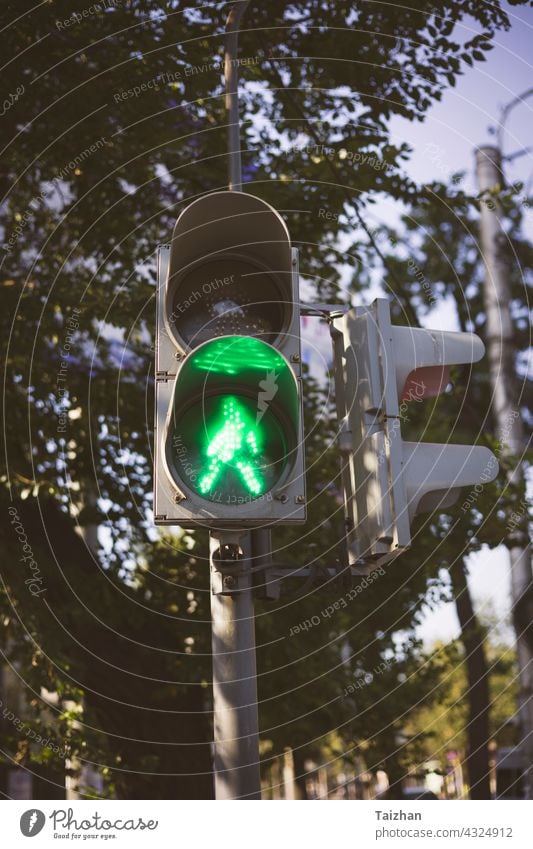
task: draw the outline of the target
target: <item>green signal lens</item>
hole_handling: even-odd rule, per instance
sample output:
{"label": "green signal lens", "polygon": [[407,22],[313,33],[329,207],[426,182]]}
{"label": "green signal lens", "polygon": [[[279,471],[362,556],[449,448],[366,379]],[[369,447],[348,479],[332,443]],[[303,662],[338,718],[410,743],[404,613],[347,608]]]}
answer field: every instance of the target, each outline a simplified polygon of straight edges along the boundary
{"label": "green signal lens", "polygon": [[180,489],[187,489],[209,501],[227,505],[236,505],[261,498],[270,498],[294,460],[297,449],[299,404],[296,379],[287,360],[272,346],[254,337],[228,336],[213,339],[191,352],[179,371],[173,397],[173,413],[166,439],[166,451],[169,470]]}
{"label": "green signal lens", "polygon": [[244,503],[265,495],[278,481],[285,467],[287,451],[284,432],[276,416],[268,410],[258,423],[257,400],[232,394],[206,399],[191,406],[181,417],[172,434],[170,458],[173,466],[183,481],[194,491],[208,500],[226,504]]}

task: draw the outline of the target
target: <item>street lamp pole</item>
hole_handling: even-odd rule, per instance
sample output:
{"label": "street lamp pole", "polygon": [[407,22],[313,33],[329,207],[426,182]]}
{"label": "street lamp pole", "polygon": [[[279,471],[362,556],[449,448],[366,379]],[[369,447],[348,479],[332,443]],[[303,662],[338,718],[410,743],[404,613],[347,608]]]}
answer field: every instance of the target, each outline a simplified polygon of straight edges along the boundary
{"label": "street lamp pole", "polygon": [[[514,458],[514,465],[509,474],[509,482],[516,484],[523,480],[521,460],[525,443],[523,424],[520,415],[519,399],[514,391],[514,331],[510,307],[511,297],[508,266],[503,247],[505,236],[501,221],[502,211],[497,197],[492,193],[504,184],[501,148],[487,145],[476,149],[476,172],[481,201],[480,226],[480,238],[485,268],[485,278],[483,290],[487,325],[487,348],[493,396],[493,409],[501,448]],[[519,714],[522,736],[520,747],[523,757],[525,798],[533,798],[533,654],[527,632],[530,621],[529,607],[533,584],[531,565],[531,549],[527,532],[527,520],[525,516],[512,534],[509,549],[511,576],[511,591],[516,639],[519,683]],[[499,138],[502,139],[504,122],[511,108],[519,102],[520,98],[511,102],[503,111]]]}

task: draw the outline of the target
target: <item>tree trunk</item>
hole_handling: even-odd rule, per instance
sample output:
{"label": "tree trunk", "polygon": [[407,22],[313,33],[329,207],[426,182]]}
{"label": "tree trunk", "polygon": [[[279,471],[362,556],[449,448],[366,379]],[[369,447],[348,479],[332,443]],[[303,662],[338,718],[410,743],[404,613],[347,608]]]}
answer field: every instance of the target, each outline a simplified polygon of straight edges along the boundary
{"label": "tree trunk", "polygon": [[296,794],[296,798],[303,800],[307,800],[307,777],[305,767],[306,756],[305,755],[305,749],[297,748],[292,752],[293,760],[294,778]]}
{"label": "tree trunk", "polygon": [[489,708],[490,702],[488,672],[483,640],[483,634],[474,611],[467,580],[465,563],[459,558],[450,571],[457,612],[461,629],[461,639],[464,647],[467,672],[469,712],[468,737],[468,749],[466,763],[469,779],[470,799],[481,800],[490,799],[489,766]]}

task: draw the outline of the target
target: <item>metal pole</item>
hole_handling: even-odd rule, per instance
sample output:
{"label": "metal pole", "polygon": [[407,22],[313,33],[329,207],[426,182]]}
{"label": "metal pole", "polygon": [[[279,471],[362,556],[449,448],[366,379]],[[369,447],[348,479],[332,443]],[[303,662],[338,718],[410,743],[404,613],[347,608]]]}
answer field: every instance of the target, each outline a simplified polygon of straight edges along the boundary
{"label": "metal pole", "polygon": [[[210,535],[212,641],[215,760],[215,799],[261,799],[259,755],[258,720],[254,615],[250,568],[251,546],[251,533],[241,535],[238,546],[233,542],[225,543],[224,534]],[[232,560],[240,547],[243,557]]]}
{"label": "metal pole", "polygon": [[[210,536],[211,601],[213,688],[215,798],[220,800],[261,798],[259,752],[254,611],[250,568],[252,555],[252,532],[238,535],[212,532]],[[225,104],[228,116],[229,190],[240,191],[242,186],[238,90],[238,33],[241,20],[250,0],[244,0],[231,7],[226,24],[225,57]]]}
{"label": "metal pole", "polygon": [[[515,384],[513,327],[510,310],[511,295],[507,264],[503,249],[503,243],[506,237],[501,224],[501,207],[489,191],[504,184],[501,150],[494,146],[484,146],[476,150],[476,169],[479,190],[482,198],[480,224],[480,237],[485,269],[484,299],[487,324],[487,348],[493,396],[493,405],[501,451],[507,451],[516,458],[516,464],[509,476],[509,482],[518,483],[522,478],[521,457],[524,446],[524,434],[517,396],[513,389]],[[516,635],[520,686],[519,701],[519,713],[522,735],[521,748],[523,753],[525,793],[526,799],[533,796],[533,656],[520,610],[524,608],[532,588],[531,552],[526,529],[518,528],[513,534],[517,539],[509,549],[511,569],[511,589]]]}
{"label": "metal pole", "polygon": [[240,145],[239,104],[238,97],[238,41],[239,27],[244,13],[249,4],[249,0],[243,0],[231,8],[226,23],[225,56],[224,72],[225,76],[225,104],[228,116],[229,189],[235,191],[241,191],[242,185],[242,175]]}
{"label": "metal pole", "polygon": [[[91,769],[88,764],[84,766],[80,758],[75,756],[65,758],[65,799],[70,801],[84,798],[89,788],[91,776]],[[96,564],[99,558],[98,523],[92,522],[82,526],[77,524],[76,531],[84,541],[89,552]],[[84,489],[85,493],[84,507],[96,510],[98,501],[96,482],[86,480]],[[71,700],[65,700],[62,704],[64,710],[72,710],[75,706],[75,702]],[[81,729],[81,724],[76,720],[71,726],[77,730]]]}

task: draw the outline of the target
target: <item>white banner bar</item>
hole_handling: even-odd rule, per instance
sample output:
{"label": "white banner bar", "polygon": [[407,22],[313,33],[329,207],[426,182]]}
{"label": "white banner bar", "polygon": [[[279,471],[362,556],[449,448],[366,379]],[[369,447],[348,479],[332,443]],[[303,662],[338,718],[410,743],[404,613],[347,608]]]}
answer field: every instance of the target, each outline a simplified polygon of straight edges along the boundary
{"label": "white banner bar", "polygon": [[[329,802],[329,808],[317,800],[305,803],[277,801],[266,802],[144,801],[93,801],[71,802],[36,800],[35,806],[28,802],[6,801],[0,804],[0,830],[2,847],[56,847],[67,841],[81,845],[136,847],[203,849],[271,849],[275,847],[347,847],[351,849],[366,849],[370,845],[381,847],[454,847],[496,846],[530,849],[532,845],[533,801],[457,801],[393,802],[357,801]],[[34,836],[35,844],[27,843]]]}

